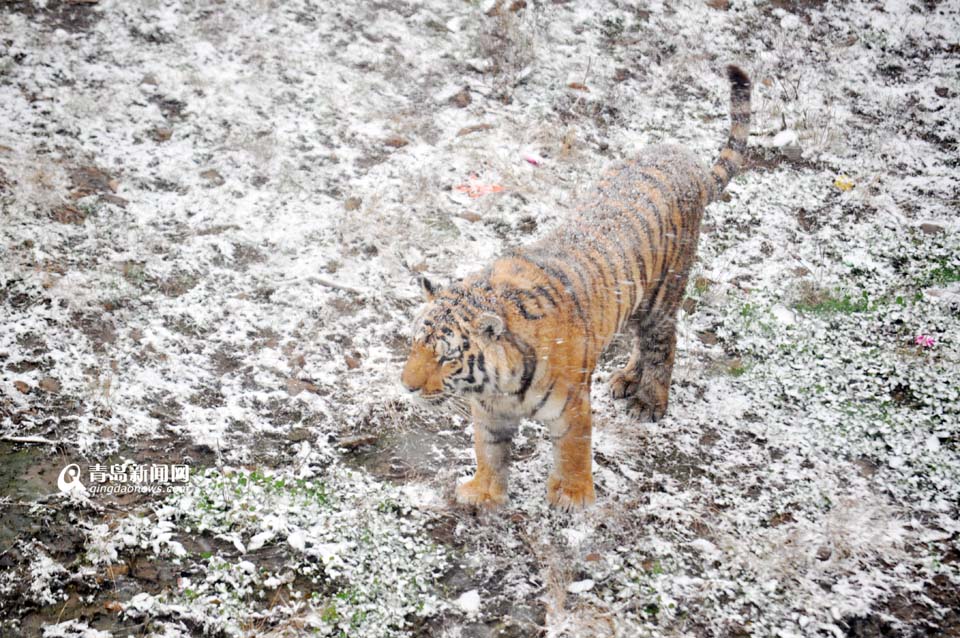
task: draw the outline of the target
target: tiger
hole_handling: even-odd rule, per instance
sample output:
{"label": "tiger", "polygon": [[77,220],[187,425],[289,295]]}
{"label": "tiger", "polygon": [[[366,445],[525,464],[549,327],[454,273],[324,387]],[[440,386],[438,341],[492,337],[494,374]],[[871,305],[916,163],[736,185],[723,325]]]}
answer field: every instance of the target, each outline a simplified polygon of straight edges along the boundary
{"label": "tiger", "polygon": [[629,413],[641,421],[658,421],[666,413],[676,348],[676,319],[696,252],[702,215],[743,166],[751,115],[751,83],[746,73],[734,64],[726,68],[731,89],[729,138],[709,171],[689,151],[673,145],[650,146],[643,156],[607,170],[595,187],[573,207],[572,221],[532,244],[509,250],[485,269],[441,288],[422,275],[418,279],[426,304],[414,320],[411,347],[400,377],[403,387],[414,396],[429,403],[439,403],[455,395],[470,406],[476,462],[475,476],[455,488],[458,503],[494,509],[507,501],[510,446],[522,418],[543,422],[552,442],[553,466],[546,485],[548,503],[563,510],[577,510],[595,503],[591,442],[591,381],[599,357],[624,328],[632,335],[632,350],[626,365],[608,380],[613,398],[625,400]]}

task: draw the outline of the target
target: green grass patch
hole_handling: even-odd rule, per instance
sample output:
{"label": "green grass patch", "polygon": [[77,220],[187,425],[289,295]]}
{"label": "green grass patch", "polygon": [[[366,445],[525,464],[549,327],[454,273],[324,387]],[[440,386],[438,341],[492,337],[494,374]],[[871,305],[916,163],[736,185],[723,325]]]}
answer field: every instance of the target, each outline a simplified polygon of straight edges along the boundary
{"label": "green grass patch", "polygon": [[801,312],[811,314],[850,314],[868,312],[877,308],[877,303],[871,303],[868,293],[864,291],[857,295],[811,289],[807,289],[803,294],[800,300],[795,304],[795,308]]}

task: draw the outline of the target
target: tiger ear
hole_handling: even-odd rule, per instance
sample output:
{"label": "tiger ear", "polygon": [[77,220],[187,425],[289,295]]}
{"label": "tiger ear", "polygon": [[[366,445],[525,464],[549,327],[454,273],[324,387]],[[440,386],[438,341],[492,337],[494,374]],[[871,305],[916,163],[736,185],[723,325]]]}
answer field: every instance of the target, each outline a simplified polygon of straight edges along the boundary
{"label": "tiger ear", "polygon": [[424,276],[418,276],[418,282],[425,300],[429,302],[435,299],[437,287],[428,279]]}
{"label": "tiger ear", "polygon": [[487,312],[480,315],[476,322],[478,332],[483,339],[493,340],[499,338],[504,330],[504,323],[501,317],[495,314]]}

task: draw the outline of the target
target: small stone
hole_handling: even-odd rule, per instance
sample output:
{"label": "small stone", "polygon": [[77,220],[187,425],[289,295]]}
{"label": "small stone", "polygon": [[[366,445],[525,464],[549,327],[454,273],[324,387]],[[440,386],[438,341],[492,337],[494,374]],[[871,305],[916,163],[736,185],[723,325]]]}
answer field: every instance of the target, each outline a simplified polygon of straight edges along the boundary
{"label": "small stone", "polygon": [[344,359],[348,369],[352,370],[358,368],[361,362],[361,357],[359,353],[355,352],[354,353],[345,355]]}
{"label": "small stone", "polygon": [[20,393],[25,394],[29,393],[30,387],[26,382],[19,380],[14,381],[14,386]]}
{"label": "small stone", "polygon": [[464,87],[463,89],[451,97],[448,102],[458,108],[465,108],[472,103],[472,98],[468,87]]}
{"label": "small stone", "polygon": [[39,383],[39,387],[46,392],[51,393],[59,393],[61,386],[59,381],[52,377],[46,377],[41,379]]}
{"label": "small stone", "polygon": [[172,137],[173,131],[171,128],[165,127],[157,127],[151,131],[151,136],[156,142],[160,143],[168,141]]}
{"label": "small stone", "polygon": [[571,89],[585,92],[589,92],[589,88],[585,84],[578,82],[571,82],[566,86]]}
{"label": "small stone", "polygon": [[455,603],[465,614],[475,614],[479,612],[481,605],[479,593],[476,589],[462,593],[458,598]]}
{"label": "small stone", "polygon": [[585,561],[592,562],[596,562],[602,560],[602,555],[596,552],[591,552],[585,556]]}
{"label": "small stone", "polygon": [[401,136],[397,135],[398,136],[391,136],[384,141],[384,145],[394,148],[401,148],[409,144],[409,141],[405,138]]}
{"label": "small stone", "polygon": [[208,169],[200,172],[200,177],[206,180],[210,187],[221,186],[225,183],[225,180],[221,174],[215,169]]}
{"label": "small stone", "polygon": [[359,209],[362,203],[362,199],[356,196],[347,198],[344,202],[344,209],[347,211],[354,211]]}
{"label": "small stone", "polygon": [[929,223],[922,223],[920,226],[921,231],[926,235],[932,236],[941,234],[945,232],[945,228],[939,224]]}
{"label": "small stone", "polygon": [[508,11],[515,13],[527,7],[527,4],[526,0],[514,0],[509,7]]}
{"label": "small stone", "polygon": [[615,82],[619,83],[623,82],[632,77],[632,74],[629,69],[622,67],[616,69],[613,78]]}
{"label": "small stone", "polygon": [[144,75],[140,82],[141,86],[142,85],[158,86],[159,83],[155,75],[150,73]]}
{"label": "small stone", "polygon": [[941,86],[934,89],[935,93],[938,97],[945,98],[949,97],[949,90],[946,86]]}
{"label": "small stone", "polygon": [[712,9],[725,11],[729,10],[730,6],[730,0],[708,0],[706,4]]}
{"label": "small stone", "polygon": [[593,589],[595,582],[591,579],[585,579],[585,580],[573,582],[568,585],[567,590],[568,592],[576,594],[584,593]]}
{"label": "small stone", "polygon": [[470,222],[477,222],[481,220],[482,216],[476,213],[468,211],[465,211],[458,214],[458,216]]}
{"label": "small stone", "polygon": [[690,297],[684,299],[682,304],[682,308],[685,314],[690,315],[696,312],[698,305],[697,300]]}
{"label": "small stone", "polygon": [[825,546],[821,546],[818,550],[816,556],[818,560],[823,561],[827,561],[832,555],[832,551],[829,547]]}

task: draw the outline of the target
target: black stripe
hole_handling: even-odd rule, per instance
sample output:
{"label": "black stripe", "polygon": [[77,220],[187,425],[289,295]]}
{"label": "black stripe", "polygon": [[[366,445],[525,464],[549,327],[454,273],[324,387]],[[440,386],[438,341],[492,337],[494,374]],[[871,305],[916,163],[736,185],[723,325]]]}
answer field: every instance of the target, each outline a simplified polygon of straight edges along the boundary
{"label": "black stripe", "polygon": [[542,264],[537,261],[530,255],[517,253],[512,257],[522,260],[541,270],[551,277],[561,282],[565,286],[566,291],[573,303],[579,318],[583,321],[586,327],[587,319],[577,293],[573,287],[572,283],[565,273],[553,267]]}
{"label": "black stripe", "polygon": [[515,306],[524,319],[533,321],[542,319],[545,315],[532,313],[528,310],[521,297],[527,295],[528,297],[533,296],[531,292],[518,289],[509,289],[502,295]]}
{"label": "black stripe", "polygon": [[553,296],[547,288],[543,286],[537,286],[533,291],[539,294],[546,298],[550,304],[554,307],[558,306],[557,302]]}
{"label": "black stripe", "polygon": [[510,332],[504,332],[503,336],[520,352],[523,358],[523,371],[520,382],[520,387],[514,394],[520,397],[522,403],[524,397],[532,382],[537,366],[537,359],[535,350],[528,344],[520,339],[514,334]]}
{"label": "black stripe", "polygon": [[539,400],[537,404],[533,409],[530,414],[534,417],[540,409],[542,409],[552,394],[556,381],[554,380],[550,385],[547,390],[543,397]]}

